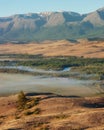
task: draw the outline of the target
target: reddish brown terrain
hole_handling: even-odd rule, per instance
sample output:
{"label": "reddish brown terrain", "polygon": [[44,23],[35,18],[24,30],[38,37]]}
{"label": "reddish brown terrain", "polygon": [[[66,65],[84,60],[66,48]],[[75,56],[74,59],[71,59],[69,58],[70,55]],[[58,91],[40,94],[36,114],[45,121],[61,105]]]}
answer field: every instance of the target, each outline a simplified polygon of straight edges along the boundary
{"label": "reddish brown terrain", "polygon": [[22,44],[11,44],[13,43],[0,44],[0,54],[9,54],[7,53],[12,54],[41,54],[45,56],[81,56],[88,57],[92,58],[90,57],[104,58],[104,41],[89,41],[85,39],[86,40],[81,40],[83,39],[79,40],[78,41],[77,43],[73,43],[65,40],[57,41],[45,41],[41,43],[38,43],[34,42],[36,43]]}
{"label": "reddish brown terrain", "polygon": [[[104,130],[104,98],[102,97],[92,97],[80,98],[74,97],[76,98],[66,97],[61,97],[53,95],[41,95],[27,96],[28,100],[28,105],[32,103],[32,101],[38,97],[40,98],[38,103],[30,107],[26,107],[25,109],[21,110],[17,109],[17,94],[13,96],[5,97],[1,97],[0,100],[0,130]],[[38,109],[38,112],[36,112],[36,109]]]}

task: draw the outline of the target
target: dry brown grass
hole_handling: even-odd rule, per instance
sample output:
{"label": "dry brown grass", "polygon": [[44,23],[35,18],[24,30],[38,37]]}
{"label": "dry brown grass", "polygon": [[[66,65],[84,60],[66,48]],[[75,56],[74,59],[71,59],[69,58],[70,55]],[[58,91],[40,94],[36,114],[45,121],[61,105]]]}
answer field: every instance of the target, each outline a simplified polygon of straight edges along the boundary
{"label": "dry brown grass", "polygon": [[[57,97],[51,97],[48,95],[39,95],[39,97],[41,97],[39,104],[28,109],[28,111],[32,111],[37,108],[40,108],[41,112],[37,114],[31,113],[33,114],[28,115],[28,116],[23,113],[27,111],[27,109],[22,111],[17,111],[16,104],[17,96],[3,97],[0,98],[0,130],[8,129],[12,128],[11,129],[17,130],[20,128],[23,130],[80,130],[84,129],[89,130],[104,130],[104,98],[99,97],[81,98],[75,98]],[[30,98],[36,98],[36,96],[34,96]],[[17,115],[17,119],[16,117]]]}
{"label": "dry brown grass", "polygon": [[104,41],[93,41],[83,40],[79,40],[79,43],[75,44],[77,43],[72,43],[68,41],[64,40],[60,40],[62,41],[48,41],[41,43],[37,43],[21,44],[10,44],[12,43],[2,44],[0,46],[0,52],[1,54],[6,53],[4,54],[8,53],[17,54],[41,54],[45,56],[62,56],[60,55],[67,56],[76,56],[93,57],[104,58]]}

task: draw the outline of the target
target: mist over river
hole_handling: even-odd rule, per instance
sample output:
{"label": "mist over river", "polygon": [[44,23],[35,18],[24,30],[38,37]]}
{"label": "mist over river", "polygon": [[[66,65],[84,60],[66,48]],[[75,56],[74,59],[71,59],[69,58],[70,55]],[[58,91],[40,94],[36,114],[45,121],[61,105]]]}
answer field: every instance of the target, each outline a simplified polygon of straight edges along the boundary
{"label": "mist over river", "polygon": [[48,93],[53,93],[61,95],[69,96],[73,95],[74,96],[90,96],[101,92],[99,90],[95,85],[95,83],[99,81],[89,80],[80,80],[69,78],[62,78],[47,76],[36,76],[24,74],[16,74],[4,73],[0,73],[0,95],[4,95],[17,93],[18,92],[22,90],[26,92],[30,92],[45,93],[50,92]]}

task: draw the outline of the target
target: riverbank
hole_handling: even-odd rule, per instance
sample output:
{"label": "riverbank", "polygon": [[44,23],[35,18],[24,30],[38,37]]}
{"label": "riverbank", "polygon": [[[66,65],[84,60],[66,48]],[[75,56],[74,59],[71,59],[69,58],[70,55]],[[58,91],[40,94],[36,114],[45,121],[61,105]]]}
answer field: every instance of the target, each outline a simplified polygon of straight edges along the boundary
{"label": "riverbank", "polygon": [[[32,91],[37,92],[51,92],[57,94],[67,95],[84,96],[91,96],[104,93],[104,75],[103,77],[104,71],[104,67],[103,69],[104,63],[104,59],[93,59],[85,58],[79,57],[81,58],[75,57],[57,57],[49,58],[51,57],[44,58],[46,57],[36,58],[34,57],[33,60],[30,60],[29,57],[26,57],[25,61],[15,61],[0,61],[0,78],[1,86],[0,84],[1,89],[1,93],[5,94],[6,91],[11,94],[12,93],[16,93],[21,90],[24,90],[28,92]],[[20,56],[16,55],[17,58],[21,57],[21,54]],[[34,56],[29,56],[32,58]]]}
{"label": "riverbank", "polygon": [[[42,75],[44,74],[59,77],[69,77],[83,79],[89,79],[104,80],[104,59],[92,58],[74,57],[61,57],[63,56],[57,57],[46,57],[31,55],[13,55],[15,56],[11,55],[10,54],[12,60],[5,60],[5,59],[7,55],[5,55],[5,58],[0,61],[0,72],[21,73],[26,73],[31,74],[29,73],[36,75]],[[12,58],[15,57],[14,61]],[[22,60],[20,60],[21,58],[22,56]],[[2,54],[1,57],[3,56]]]}

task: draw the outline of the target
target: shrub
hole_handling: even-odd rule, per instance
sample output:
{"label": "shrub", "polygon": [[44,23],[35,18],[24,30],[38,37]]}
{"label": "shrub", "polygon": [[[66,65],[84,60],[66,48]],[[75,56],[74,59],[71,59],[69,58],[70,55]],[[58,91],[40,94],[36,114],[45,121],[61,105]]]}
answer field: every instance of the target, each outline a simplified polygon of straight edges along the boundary
{"label": "shrub", "polygon": [[23,114],[28,115],[30,115],[34,113],[30,111],[27,111]]}
{"label": "shrub", "polygon": [[49,126],[45,125],[44,125],[39,129],[42,130],[49,130]]}
{"label": "shrub", "polygon": [[37,108],[34,110],[34,114],[39,114],[41,110],[39,109],[41,108]]}
{"label": "shrub", "polygon": [[40,98],[38,97],[34,99],[33,104],[35,105],[39,104]]}
{"label": "shrub", "polygon": [[18,95],[18,109],[24,109],[25,105],[26,105],[27,99],[23,91],[21,91]]}

